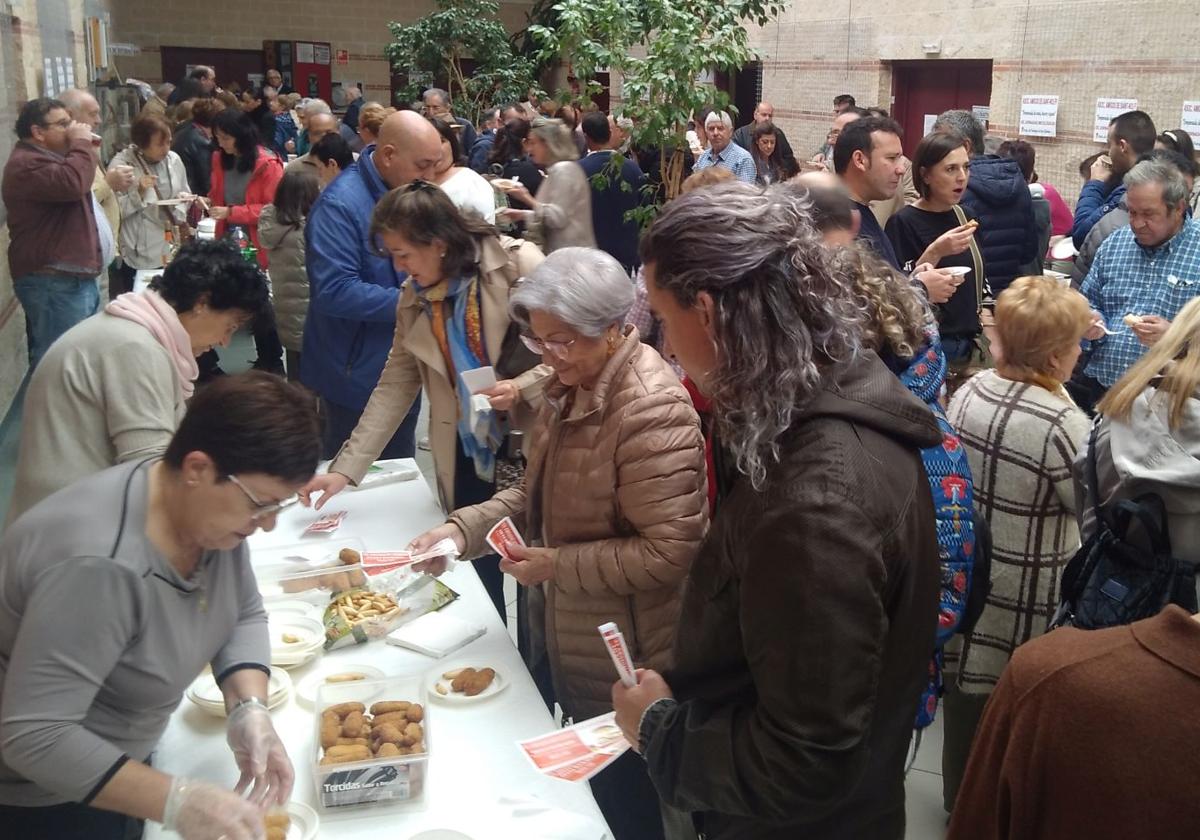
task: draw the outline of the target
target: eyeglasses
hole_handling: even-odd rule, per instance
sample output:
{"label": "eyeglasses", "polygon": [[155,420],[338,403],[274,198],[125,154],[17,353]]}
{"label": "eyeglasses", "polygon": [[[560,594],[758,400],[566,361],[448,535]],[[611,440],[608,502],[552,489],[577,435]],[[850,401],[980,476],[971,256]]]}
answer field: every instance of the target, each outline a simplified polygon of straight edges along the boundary
{"label": "eyeglasses", "polygon": [[252,516],[252,520],[256,522],[270,516],[275,515],[299,501],[299,496],[294,496],[281,502],[266,504],[260,502],[248,488],[235,476],[231,474],[226,476],[226,479],[235,485],[255,507],[255,512]]}
{"label": "eyeglasses", "polygon": [[520,339],[524,346],[533,353],[541,356],[547,353],[561,360],[565,360],[572,346],[576,343],[577,339],[565,341],[546,340],[521,333]]}
{"label": "eyeglasses", "polygon": [[56,128],[68,129],[73,121],[69,117],[58,121],[46,123],[42,123],[42,127],[48,129],[58,127]]}

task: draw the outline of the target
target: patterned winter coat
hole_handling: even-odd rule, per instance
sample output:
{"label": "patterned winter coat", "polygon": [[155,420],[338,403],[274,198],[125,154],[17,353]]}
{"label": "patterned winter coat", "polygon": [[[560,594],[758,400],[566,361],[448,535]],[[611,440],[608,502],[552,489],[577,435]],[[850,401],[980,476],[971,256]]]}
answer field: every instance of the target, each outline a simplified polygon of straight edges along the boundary
{"label": "patterned winter coat", "polygon": [[1060,599],[1061,571],[1080,546],[1071,463],[1090,432],[1090,421],[1060,386],[1054,393],[1037,385],[1007,380],[991,369],[972,378],[952,398],[948,414],[966,450],[975,480],[975,503],[992,530],[991,589],[978,622],[963,644],[957,682],[964,692],[990,694],[1016,647],[1044,633]]}
{"label": "patterned winter coat", "polygon": [[970,465],[958,435],[947,419],[939,401],[947,365],[935,324],[927,332],[928,342],[900,375],[901,382],[928,406],[934,415],[943,439],[939,445],[920,450],[933,499],[936,521],[941,579],[936,647],[931,664],[929,685],[923,694],[916,722],[917,729],[928,726],[934,719],[942,687],[942,649],[960,626],[967,604],[967,597],[973,578],[975,539],[972,519],[973,483]]}
{"label": "patterned winter coat", "polygon": [[630,326],[591,392],[578,391],[575,398],[589,401],[572,412],[567,406],[570,389],[553,377],[548,381],[543,409],[526,445],[528,464],[522,484],[501,492],[485,503],[456,511],[449,519],[459,525],[467,539],[466,558],[489,553],[485,533],[505,515],[509,515],[529,543],[559,548],[554,577],[543,585],[545,644],[557,699],[568,715],[582,720],[611,710],[611,687],[617,675],[596,627],[613,620],[623,632],[637,666],[665,670],[675,638],[681,586],[708,528],[705,451],[697,414],[677,376],[655,350],[641,342],[635,328]]}

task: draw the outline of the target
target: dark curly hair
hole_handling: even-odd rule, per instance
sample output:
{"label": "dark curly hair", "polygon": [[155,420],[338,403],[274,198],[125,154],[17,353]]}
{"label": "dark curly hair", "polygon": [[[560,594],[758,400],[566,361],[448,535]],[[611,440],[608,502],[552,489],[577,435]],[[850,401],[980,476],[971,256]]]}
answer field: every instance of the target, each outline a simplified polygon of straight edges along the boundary
{"label": "dark curly hair", "polygon": [[161,276],[154,279],[149,287],[157,292],[180,314],[190,311],[201,301],[217,311],[240,310],[251,316],[258,316],[268,306],[269,294],[265,278],[255,263],[247,262],[235,245],[227,240],[206,241],[196,240],[183,246]]}

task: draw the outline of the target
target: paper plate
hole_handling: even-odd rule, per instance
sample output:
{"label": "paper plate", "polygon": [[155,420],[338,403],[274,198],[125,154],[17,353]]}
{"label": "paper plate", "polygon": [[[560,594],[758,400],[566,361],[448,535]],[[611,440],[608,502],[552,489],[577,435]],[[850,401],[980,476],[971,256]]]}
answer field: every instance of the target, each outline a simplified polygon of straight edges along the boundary
{"label": "paper plate", "polygon": [[[205,673],[196,679],[185,692],[185,696],[203,710],[216,716],[226,717],[224,698],[211,673]],[[268,709],[274,709],[287,701],[292,693],[292,680],[285,670],[273,667],[269,679],[267,705]]]}
{"label": "paper plate", "polygon": [[[469,704],[486,700],[502,692],[509,685],[502,672],[497,671],[490,685],[478,695],[470,696],[460,693],[455,693],[450,690],[452,680],[443,678],[443,674],[464,668],[473,667],[491,667],[481,662],[459,662],[437,667],[437,671],[431,675],[426,684],[428,697],[450,705]],[[446,690],[445,695],[438,691],[439,684]]]}
{"label": "paper plate", "polygon": [[521,185],[519,180],[507,178],[495,178],[490,181],[493,187],[499,191],[503,192],[517,187]]}
{"label": "paper plate", "polygon": [[289,599],[264,600],[264,606],[270,619],[299,615],[306,618],[312,618],[320,622],[323,612],[323,608],[307,601],[287,598]]}
{"label": "paper plate", "polygon": [[320,822],[317,812],[310,807],[300,802],[292,802],[287,803],[286,809],[291,819],[291,823],[287,836],[287,840],[313,840],[316,836]]}
{"label": "paper plate", "polygon": [[341,662],[333,659],[324,661],[320,668],[304,677],[296,687],[296,693],[298,700],[309,706],[315,706],[317,692],[321,685],[325,684],[328,677],[343,674],[362,674],[365,680],[376,680],[384,678],[386,674],[378,668],[356,662]]}
{"label": "paper plate", "polygon": [[964,276],[973,269],[966,266],[947,266],[945,267],[940,267],[938,270],[951,274],[953,276]]}
{"label": "paper plate", "polygon": [[[269,620],[270,647],[273,655],[277,653],[292,653],[301,652],[324,644],[325,636],[325,627],[321,621],[307,616],[289,615],[280,615]],[[292,641],[285,640],[284,635],[296,640]]]}

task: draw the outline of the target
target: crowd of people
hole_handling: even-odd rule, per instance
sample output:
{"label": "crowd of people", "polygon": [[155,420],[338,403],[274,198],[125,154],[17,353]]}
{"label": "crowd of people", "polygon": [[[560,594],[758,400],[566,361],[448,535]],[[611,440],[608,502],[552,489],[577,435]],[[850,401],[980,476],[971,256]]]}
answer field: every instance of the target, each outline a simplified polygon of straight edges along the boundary
{"label": "crowd of people", "polygon": [[[102,164],[94,140],[100,109],[85,90],[26,103],[3,179],[13,278],[28,324],[30,371],[14,497],[0,551],[0,820],[22,837],[123,838],[137,820],[159,820],[189,840],[258,838],[260,808],[291,795],[292,761],[266,710],[267,626],[244,541],[293,501],[319,508],[385,458],[413,456],[422,399],[429,405],[428,443],[446,523],[411,541],[421,551],[448,538],[475,567],[502,617],[506,577],[519,584],[519,648],[547,704],[578,720],[611,711],[633,749],[593,779],[591,787],[616,839],[903,837],[905,772],[916,732],[944,716],[943,791],[951,838],[1183,836],[1200,814],[1190,787],[1200,732],[1185,709],[1200,696],[1195,566],[1200,550],[1200,228],[1194,218],[1197,165],[1189,136],[1134,110],[1111,121],[1106,151],[1086,163],[1075,210],[1037,176],[1033,145],[992,139],[970,111],[946,111],[906,158],[899,124],[840,95],[826,146],[801,161],[765,101],[741,127],[721,108],[698,114],[689,129],[681,194],[666,201],[659,163],[669,150],[639,147],[622,116],[539,98],[497,105],[475,127],[439,88],[401,110],[355,97],[341,121],[322,100],[298,100],[272,69],[263,87],[230,94],[204,66],[157,90],[133,125],[133,144]],[[236,792],[154,770],[150,755],[185,687],[207,663],[226,697],[230,745],[242,776]],[[1058,628],[1082,558],[1116,543],[1171,573],[1170,597],[1107,629]],[[596,625],[618,624],[638,666],[636,686],[615,683]],[[216,352],[242,327],[254,332],[259,371],[224,375]],[[530,543],[497,557],[484,535],[507,516]],[[1061,244],[1077,252],[1074,276],[1043,273]],[[497,384],[472,394],[461,373],[491,366]],[[1102,593],[1119,603],[1134,584],[1114,575]],[[518,432],[527,443],[514,473],[509,442]]]}

